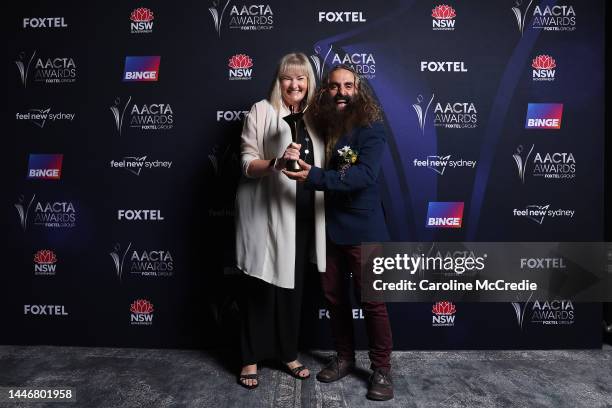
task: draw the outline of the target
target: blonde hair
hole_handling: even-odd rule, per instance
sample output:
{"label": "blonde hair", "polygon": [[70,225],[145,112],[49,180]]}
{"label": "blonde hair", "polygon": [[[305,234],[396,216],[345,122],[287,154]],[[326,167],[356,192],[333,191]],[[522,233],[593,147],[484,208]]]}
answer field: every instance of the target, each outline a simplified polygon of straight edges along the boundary
{"label": "blonde hair", "polygon": [[282,57],[279,62],[269,96],[269,101],[276,110],[278,112],[280,112],[282,104],[282,96],[280,84],[281,76],[292,70],[294,70],[306,76],[308,88],[305,99],[302,104],[310,104],[314,96],[316,89],[316,81],[315,76],[309,61],[306,55],[302,53],[291,53]]}

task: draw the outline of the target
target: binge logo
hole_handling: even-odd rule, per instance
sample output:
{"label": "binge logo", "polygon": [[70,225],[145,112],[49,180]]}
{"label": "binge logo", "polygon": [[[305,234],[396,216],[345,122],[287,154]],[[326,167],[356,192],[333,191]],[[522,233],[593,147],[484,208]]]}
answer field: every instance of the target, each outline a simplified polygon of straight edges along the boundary
{"label": "binge logo", "polygon": [[529,103],[528,105],[525,129],[553,129],[557,130],[561,128],[561,124],[563,109],[563,104],[557,103]]}
{"label": "binge logo", "polygon": [[30,154],[29,157],[28,172],[27,179],[59,180],[61,176],[62,163],[63,159],[63,154]]}
{"label": "binge logo", "polygon": [[152,81],[158,81],[159,68],[161,56],[126,56],[125,61],[125,66],[124,70],[123,81],[127,81],[131,82],[136,81],[143,81],[147,82]]}
{"label": "binge logo", "polygon": [[462,221],[464,206],[464,202],[429,202],[426,227],[429,228],[462,228]]}

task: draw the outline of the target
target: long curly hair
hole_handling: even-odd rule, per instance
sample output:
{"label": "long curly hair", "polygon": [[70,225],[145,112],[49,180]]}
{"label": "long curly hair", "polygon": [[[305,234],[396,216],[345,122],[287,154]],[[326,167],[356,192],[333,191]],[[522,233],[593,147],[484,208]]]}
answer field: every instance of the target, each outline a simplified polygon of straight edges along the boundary
{"label": "long curly hair", "polygon": [[[356,127],[369,126],[382,119],[381,109],[373,96],[369,86],[363,81],[353,68],[347,65],[342,64],[333,67],[329,72],[319,88],[313,100],[306,113],[307,118],[317,131],[325,139],[326,163],[330,161],[333,149],[340,137]],[[351,72],[354,76],[354,87],[355,91],[351,99],[351,103],[346,107],[347,111],[342,114],[338,114],[333,100],[328,94],[330,78],[333,72],[343,69]]]}

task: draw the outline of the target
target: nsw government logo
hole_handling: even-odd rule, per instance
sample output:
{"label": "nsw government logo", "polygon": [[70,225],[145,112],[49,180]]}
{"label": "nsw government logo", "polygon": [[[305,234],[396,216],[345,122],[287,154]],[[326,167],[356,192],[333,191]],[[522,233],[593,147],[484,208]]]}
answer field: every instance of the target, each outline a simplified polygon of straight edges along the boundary
{"label": "nsw government logo", "polygon": [[131,325],[152,325],[154,314],[153,316],[154,309],[153,304],[149,301],[145,299],[136,299],[130,306],[130,321]]}
{"label": "nsw government logo", "polygon": [[552,56],[548,55],[539,55],[532,60],[532,77],[533,81],[555,81],[555,74],[556,62]]}
{"label": "nsw government logo", "polygon": [[464,202],[429,202],[427,216],[426,228],[461,228],[464,208]]}
{"label": "nsw government logo", "polygon": [[132,34],[147,34],[153,32],[153,26],[154,14],[150,9],[141,7],[133,10],[130,15],[130,19],[131,21],[130,26]]}
{"label": "nsw government logo", "polygon": [[228,62],[229,72],[229,80],[250,80],[252,77],[252,72],[253,62],[251,58],[247,55],[243,54],[236,54],[230,58]]}
{"label": "nsw government logo", "polygon": [[525,125],[525,129],[540,129],[557,130],[561,128],[561,124],[563,111],[563,104],[559,103],[528,103],[528,106]]}
{"label": "nsw government logo", "polygon": [[439,301],[433,305],[432,310],[432,327],[450,327],[454,326],[455,320],[456,307],[452,302],[446,301]]}
{"label": "nsw government logo", "polygon": [[57,257],[54,251],[46,249],[44,249],[36,252],[34,256],[34,274],[37,276],[54,276],[56,273],[56,269]]}
{"label": "nsw government logo", "polygon": [[125,82],[147,82],[158,81],[159,74],[160,56],[126,56],[124,69],[123,80]]}
{"label": "nsw government logo", "polygon": [[435,7],[432,11],[432,29],[438,31],[453,31],[455,28],[455,20],[456,14],[455,9],[450,6],[442,4]]}
{"label": "nsw government logo", "polygon": [[27,179],[54,180],[58,180],[61,178],[61,174],[63,158],[63,154],[30,154],[29,157]]}

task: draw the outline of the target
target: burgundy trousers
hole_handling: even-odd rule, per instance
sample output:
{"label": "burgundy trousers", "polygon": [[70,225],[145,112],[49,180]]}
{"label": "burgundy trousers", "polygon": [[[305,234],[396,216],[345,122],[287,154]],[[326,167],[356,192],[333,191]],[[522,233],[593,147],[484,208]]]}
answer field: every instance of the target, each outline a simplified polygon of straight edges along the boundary
{"label": "burgundy trousers", "polygon": [[351,273],[355,297],[360,304],[364,314],[366,327],[369,343],[369,356],[372,369],[381,368],[390,369],[390,360],[392,348],[392,335],[386,305],[382,302],[361,302],[361,245],[337,245],[327,239],[327,247],[326,272],[320,274],[323,291],[329,308],[332,333],[335,347],[339,357],[344,360],[355,360],[352,308],[349,293],[350,280]]}

